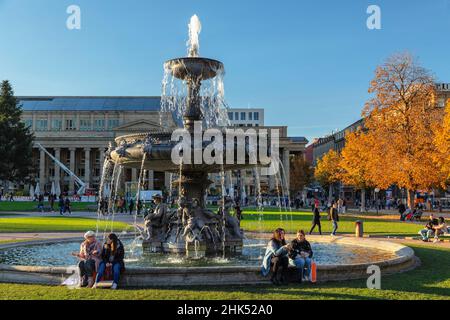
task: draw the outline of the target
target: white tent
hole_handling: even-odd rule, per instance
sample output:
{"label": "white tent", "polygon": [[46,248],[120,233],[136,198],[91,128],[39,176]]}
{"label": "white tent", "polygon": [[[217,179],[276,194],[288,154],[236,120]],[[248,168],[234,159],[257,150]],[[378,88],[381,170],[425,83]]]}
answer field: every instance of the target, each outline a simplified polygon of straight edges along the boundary
{"label": "white tent", "polygon": [[52,182],[51,189],[50,193],[53,195],[57,194],[56,193],[55,184],[56,183]]}
{"label": "white tent", "polygon": [[39,183],[37,183],[35,188],[34,193],[35,196],[39,196],[41,192],[40,190],[40,186]]}
{"label": "white tent", "polygon": [[57,197],[60,197],[61,193],[61,190],[59,182],[57,184],[56,182],[55,193]]}
{"label": "white tent", "polygon": [[30,185],[29,194],[30,197],[33,198],[34,198],[35,192],[34,186],[32,185]]}

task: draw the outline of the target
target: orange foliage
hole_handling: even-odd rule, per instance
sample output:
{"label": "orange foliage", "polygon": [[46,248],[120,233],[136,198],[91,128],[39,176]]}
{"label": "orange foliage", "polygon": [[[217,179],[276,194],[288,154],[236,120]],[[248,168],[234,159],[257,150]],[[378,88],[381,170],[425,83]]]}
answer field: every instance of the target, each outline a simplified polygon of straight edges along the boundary
{"label": "orange foliage", "polygon": [[364,189],[372,185],[369,173],[371,167],[369,163],[374,159],[370,151],[370,136],[361,130],[360,130],[346,134],[346,143],[344,148],[341,153],[340,166],[341,170],[339,174],[341,180],[344,184],[351,185],[361,189]]}
{"label": "orange foliage", "polygon": [[442,124],[435,126],[435,134],[434,143],[436,147],[436,151],[433,158],[436,164],[439,168],[443,177],[441,185],[445,188],[446,184],[450,183],[450,99],[446,103],[445,115]]}
{"label": "orange foliage", "polygon": [[374,98],[367,103],[363,113],[365,117],[365,126],[368,131],[367,138],[369,146],[367,148],[368,155],[366,180],[372,182],[379,187],[384,188],[394,184],[412,191],[419,189],[428,189],[441,183],[442,176],[433,158],[436,149],[433,143],[434,137],[433,127],[440,123],[442,118],[442,112],[437,106],[435,100],[436,94],[434,80],[428,71],[417,65],[410,55],[404,54],[394,56],[387,60],[385,64],[377,68],[376,75],[371,84],[370,92],[375,94]]}
{"label": "orange foliage", "polygon": [[338,182],[340,177],[340,169],[339,165],[340,161],[340,157],[338,153],[334,150],[330,150],[329,152],[325,154],[322,158],[318,160],[316,166],[314,174],[317,181],[323,185],[329,185]]}

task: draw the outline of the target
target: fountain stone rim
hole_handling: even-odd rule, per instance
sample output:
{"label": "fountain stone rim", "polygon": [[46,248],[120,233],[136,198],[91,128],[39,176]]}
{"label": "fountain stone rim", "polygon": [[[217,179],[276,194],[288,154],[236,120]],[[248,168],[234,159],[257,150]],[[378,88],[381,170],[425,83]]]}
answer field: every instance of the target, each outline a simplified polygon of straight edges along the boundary
{"label": "fountain stone rim", "polygon": [[[129,267],[121,281],[121,287],[139,287],[148,288],[156,286],[216,285],[262,284],[269,283],[268,279],[261,276],[260,267],[242,266],[208,266],[204,267]],[[318,265],[318,282],[337,281],[343,281],[351,279],[362,279],[367,278],[367,267],[371,265],[378,265],[384,274],[399,273],[412,270],[420,265],[420,260],[414,255],[414,250],[405,245],[394,242],[363,238],[343,237],[334,238],[324,237],[318,237],[319,242],[333,242],[366,246],[382,246],[378,249],[395,252],[398,256],[394,258],[372,263],[352,264]],[[63,279],[73,274],[65,267],[25,266],[0,264],[0,282],[59,285]],[[55,239],[26,242],[1,245],[1,250],[13,247],[64,242],[73,242],[75,238]],[[290,273],[295,279],[296,269],[291,267]]]}

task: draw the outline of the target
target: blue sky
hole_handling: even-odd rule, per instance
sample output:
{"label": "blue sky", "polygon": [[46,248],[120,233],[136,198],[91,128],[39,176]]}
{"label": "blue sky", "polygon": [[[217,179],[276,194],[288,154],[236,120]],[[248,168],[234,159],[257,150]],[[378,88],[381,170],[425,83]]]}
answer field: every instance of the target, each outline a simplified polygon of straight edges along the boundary
{"label": "blue sky", "polygon": [[[265,107],[267,125],[289,125],[289,135],[316,137],[346,126],[359,118],[361,108],[369,97],[367,91],[375,67],[391,54],[407,50],[419,58],[422,64],[433,71],[438,81],[450,83],[450,0],[371,0],[314,1],[292,0],[275,1],[257,0],[122,0],[0,0],[0,79],[12,80],[17,95],[160,95],[164,60],[186,55],[187,25],[192,14],[198,14],[203,25],[200,41],[200,55],[223,61],[226,67],[225,90],[227,102],[234,107]],[[380,5],[382,12],[382,30],[368,30],[366,26],[367,8],[371,4]],[[67,7],[73,3],[81,7],[81,30],[66,29]]]}

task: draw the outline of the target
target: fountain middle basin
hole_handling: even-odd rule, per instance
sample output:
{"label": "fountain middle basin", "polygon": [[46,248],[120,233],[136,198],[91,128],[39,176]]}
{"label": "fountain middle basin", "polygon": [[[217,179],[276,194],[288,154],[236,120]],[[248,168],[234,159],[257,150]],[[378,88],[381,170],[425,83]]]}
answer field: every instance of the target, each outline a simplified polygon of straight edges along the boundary
{"label": "fountain middle basin", "polygon": [[[262,277],[260,271],[261,256],[263,255],[267,239],[261,239],[259,235],[252,235],[253,238],[244,240],[243,254],[235,257],[229,257],[225,259],[221,256],[196,259],[188,259],[181,255],[169,255],[157,254],[143,255],[139,246],[131,245],[133,240],[123,240],[127,249],[126,258],[127,269],[119,284],[123,287],[154,287],[196,285],[222,285],[263,284],[269,282],[268,278]],[[392,242],[346,237],[325,237],[309,236],[318,266],[318,282],[368,278],[367,268],[372,265],[379,266],[383,275],[411,270],[419,264],[411,248]],[[4,245],[0,247],[0,282],[43,284],[58,285],[74,273],[76,261],[69,253],[79,249],[79,240],[67,239],[56,241]],[[293,281],[297,273],[293,267],[290,273]]]}

